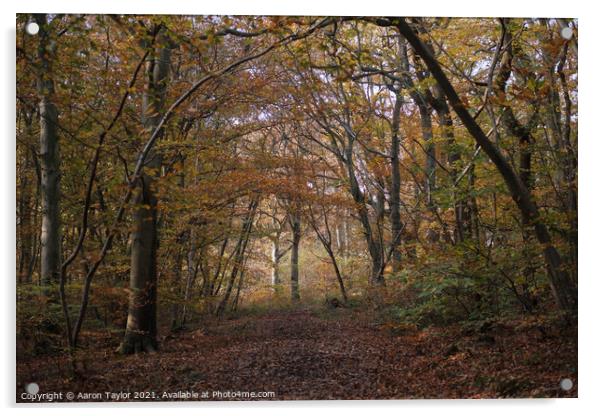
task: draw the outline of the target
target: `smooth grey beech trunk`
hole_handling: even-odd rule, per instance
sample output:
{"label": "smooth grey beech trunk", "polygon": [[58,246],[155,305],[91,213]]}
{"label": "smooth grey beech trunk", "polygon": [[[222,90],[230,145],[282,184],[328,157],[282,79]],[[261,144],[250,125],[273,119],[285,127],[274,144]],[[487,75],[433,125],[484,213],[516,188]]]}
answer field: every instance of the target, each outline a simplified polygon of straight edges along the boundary
{"label": "smooth grey beech trunk", "polygon": [[40,241],[41,245],[40,260],[41,265],[40,278],[41,285],[45,285],[58,282],[60,272],[61,260],[60,203],[60,162],[58,130],[58,112],[55,102],[55,93],[52,63],[55,50],[55,45],[50,35],[48,20],[46,14],[37,14],[35,19],[40,28],[38,35],[39,39],[38,54],[38,71],[37,88],[39,97],[40,131],[41,207],[42,216]]}
{"label": "smooth grey beech trunk", "polygon": [[[157,272],[156,257],[158,245],[157,226],[157,199],[154,188],[155,176],[159,174],[162,162],[161,153],[154,151],[150,151],[144,171],[138,181],[134,202],[133,223],[134,230],[131,235],[131,243],[130,296],[126,331],[119,351],[124,354],[147,351],[151,352],[157,350],[157,312],[156,308],[157,292]],[[147,135],[151,135],[159,123],[164,103],[166,86],[168,80],[171,51],[165,41],[156,48],[155,53],[150,55],[146,64],[146,89],[143,97],[142,110],[142,121]]]}

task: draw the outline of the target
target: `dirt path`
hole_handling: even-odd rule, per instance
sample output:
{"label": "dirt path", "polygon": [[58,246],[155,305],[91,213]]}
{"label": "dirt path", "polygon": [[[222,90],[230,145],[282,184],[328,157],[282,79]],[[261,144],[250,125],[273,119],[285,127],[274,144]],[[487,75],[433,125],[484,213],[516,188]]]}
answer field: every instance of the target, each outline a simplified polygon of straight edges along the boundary
{"label": "dirt path", "polygon": [[487,397],[545,397],[576,396],[576,386],[568,394],[558,387],[559,380],[566,377],[576,378],[576,346],[563,343],[562,338],[549,335],[540,342],[531,331],[505,327],[492,329],[493,333],[461,333],[452,329],[417,331],[394,335],[389,331],[358,319],[359,314],[347,311],[335,312],[336,316],[327,316],[306,310],[273,312],[263,316],[228,320],[201,330],[183,333],[163,339],[161,353],[120,358],[108,348],[86,359],[86,378],[71,381],[60,375],[66,365],[50,359],[24,365],[18,369],[19,385],[38,379],[42,391],[105,392],[153,392],[156,399],[167,399],[162,392],[174,394],[173,399],[183,398],[178,392],[195,392],[201,395],[200,399],[220,399],[212,392],[273,392],[273,399],[381,399]]}

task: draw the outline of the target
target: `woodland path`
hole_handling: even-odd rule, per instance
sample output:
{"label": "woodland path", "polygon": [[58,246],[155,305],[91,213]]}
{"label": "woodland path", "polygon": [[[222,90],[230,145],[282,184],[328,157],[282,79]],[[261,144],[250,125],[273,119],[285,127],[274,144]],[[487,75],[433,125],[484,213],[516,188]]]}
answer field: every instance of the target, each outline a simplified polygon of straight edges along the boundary
{"label": "woodland path", "polygon": [[161,340],[161,351],[157,354],[123,357],[116,355],[109,348],[86,359],[86,377],[78,380],[69,380],[47,374],[47,390],[80,391],[153,391],[158,392],[197,391],[232,391],[275,392],[277,400],[316,399],[373,399],[491,397],[549,397],[576,396],[576,387],[569,393],[559,390],[558,381],[567,376],[575,377],[576,347],[564,344],[561,336],[547,335],[545,341],[538,344],[531,328],[517,330],[508,326],[498,326],[482,331],[469,331],[451,328],[444,330],[431,329],[398,333],[361,319],[362,313],[343,309],[319,312],[299,309],[223,321],[204,328],[168,336]]}

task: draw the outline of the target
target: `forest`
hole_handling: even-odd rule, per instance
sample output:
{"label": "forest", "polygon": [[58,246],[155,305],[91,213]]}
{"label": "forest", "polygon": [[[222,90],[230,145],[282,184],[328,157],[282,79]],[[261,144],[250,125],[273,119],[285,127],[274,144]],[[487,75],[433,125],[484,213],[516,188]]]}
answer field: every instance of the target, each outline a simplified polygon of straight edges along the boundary
{"label": "forest", "polygon": [[[577,397],[578,216],[577,159],[578,113],[578,21],[572,18],[497,18],[18,14],[16,44],[16,321],[17,402],[39,401],[38,392],[75,392],[75,397],[57,397],[59,401],[390,399],[431,398]],[[128,392],[118,398],[104,392]]]}

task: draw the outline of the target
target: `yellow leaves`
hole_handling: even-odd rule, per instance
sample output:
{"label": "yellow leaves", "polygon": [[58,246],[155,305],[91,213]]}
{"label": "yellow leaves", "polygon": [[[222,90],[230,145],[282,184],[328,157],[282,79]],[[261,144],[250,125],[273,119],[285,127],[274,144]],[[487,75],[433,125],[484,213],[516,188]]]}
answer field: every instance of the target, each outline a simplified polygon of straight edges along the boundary
{"label": "yellow leaves", "polygon": [[210,44],[211,44],[215,43],[216,35],[215,37],[215,33],[212,29],[211,31],[206,32],[206,41]]}

